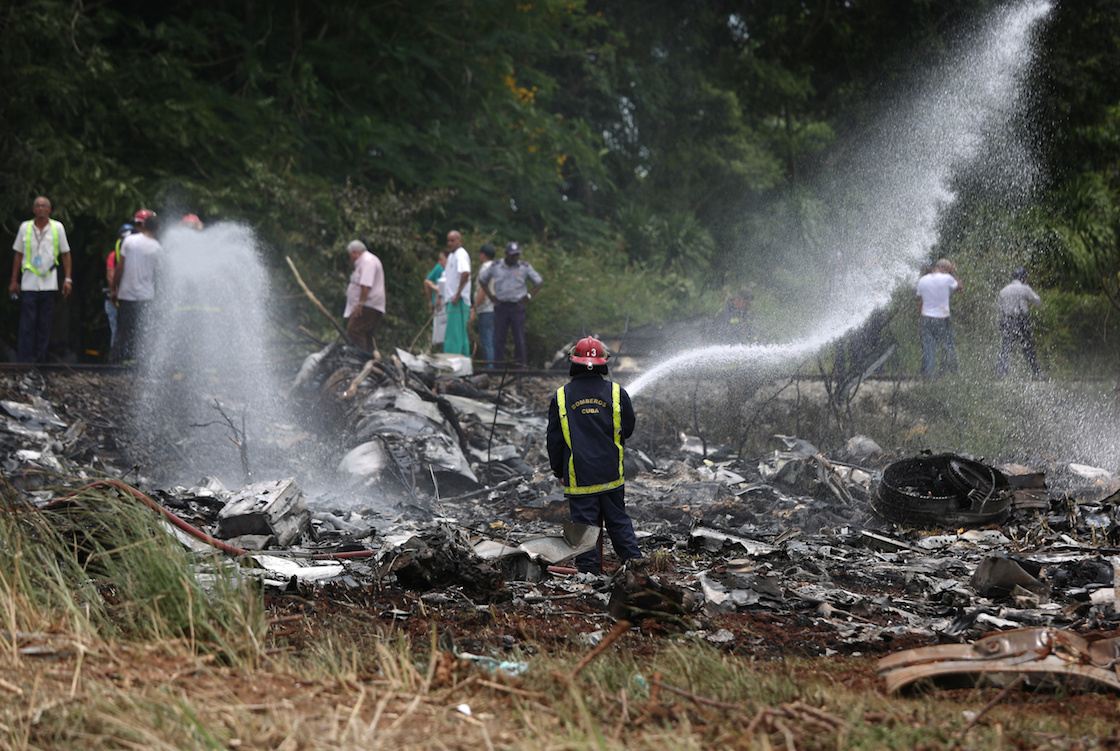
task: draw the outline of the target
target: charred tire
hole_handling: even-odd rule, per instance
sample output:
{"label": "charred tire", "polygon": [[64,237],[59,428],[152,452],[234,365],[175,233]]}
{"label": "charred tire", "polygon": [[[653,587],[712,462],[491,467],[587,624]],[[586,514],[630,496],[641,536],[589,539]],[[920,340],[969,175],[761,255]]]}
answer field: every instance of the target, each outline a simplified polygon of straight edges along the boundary
{"label": "charred tire", "polygon": [[1010,506],[1009,482],[1002,473],[992,467],[952,454],[917,456],[896,462],[886,468],[872,499],[872,509],[885,519],[906,526],[933,528],[982,525],[1001,521],[1007,516]]}

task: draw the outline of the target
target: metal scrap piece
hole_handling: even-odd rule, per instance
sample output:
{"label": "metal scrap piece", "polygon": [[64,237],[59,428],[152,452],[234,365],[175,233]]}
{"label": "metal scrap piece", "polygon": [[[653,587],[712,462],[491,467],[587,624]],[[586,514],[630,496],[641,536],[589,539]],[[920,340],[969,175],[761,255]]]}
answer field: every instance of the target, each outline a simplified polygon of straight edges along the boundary
{"label": "metal scrap piece", "polygon": [[706,549],[712,552],[718,552],[727,547],[739,546],[750,556],[763,556],[775,554],[780,551],[778,547],[762,542],[736,535],[729,534],[712,528],[697,526],[690,531],[689,536],[690,544]]}
{"label": "metal scrap piece", "polygon": [[1008,674],[1036,674],[1084,678],[1120,691],[1120,678],[1116,669],[1120,654],[1120,637],[1090,641],[1083,636],[1067,630],[1045,627],[1018,629],[996,633],[971,644],[951,644],[907,650],[887,656],[878,662],[877,670],[886,682],[889,691],[894,692],[918,680],[949,675]]}

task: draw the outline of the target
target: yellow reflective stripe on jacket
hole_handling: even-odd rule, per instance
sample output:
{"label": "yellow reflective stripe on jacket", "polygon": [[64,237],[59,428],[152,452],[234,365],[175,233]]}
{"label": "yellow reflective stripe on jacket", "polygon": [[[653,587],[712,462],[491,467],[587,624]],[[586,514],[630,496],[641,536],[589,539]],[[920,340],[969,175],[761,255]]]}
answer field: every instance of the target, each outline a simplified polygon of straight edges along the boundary
{"label": "yellow reflective stripe on jacket", "polygon": [[621,442],[621,387],[616,381],[612,385],[613,427],[613,439],[618,451],[619,460],[618,469],[618,484],[621,485],[624,479],[623,452],[623,448]]}
{"label": "yellow reflective stripe on jacket", "polygon": [[22,271],[31,271],[40,277],[44,277],[51,273],[58,265],[59,261],[59,240],[57,227],[58,223],[54,220],[48,220],[48,225],[52,235],[54,254],[54,264],[51,269],[44,273],[39,272],[31,263],[31,239],[34,228],[34,222],[29,222],[25,236],[26,251],[24,255],[24,260]]}
{"label": "yellow reflective stripe on jacket", "polygon": [[621,442],[621,422],[622,418],[621,401],[621,388],[616,381],[612,386],[612,407],[613,439],[618,451],[619,460],[618,469],[618,478],[609,482],[586,486],[577,485],[575,466],[575,454],[573,450],[566,406],[564,385],[559,388],[556,395],[560,422],[565,442],[569,450],[568,475],[565,485],[565,492],[571,494],[591,494],[605,492],[620,487],[624,484],[623,449]]}
{"label": "yellow reflective stripe on jacket", "polygon": [[568,482],[565,483],[565,488],[575,484],[574,458],[574,454],[571,449],[572,445],[566,407],[564,386],[558,388],[556,395],[560,422],[565,443],[568,447],[569,451],[569,471]]}
{"label": "yellow reflective stripe on jacket", "polygon": [[114,269],[116,269],[120,264],[121,255],[120,250],[123,238],[118,238],[115,246],[114,253]]}

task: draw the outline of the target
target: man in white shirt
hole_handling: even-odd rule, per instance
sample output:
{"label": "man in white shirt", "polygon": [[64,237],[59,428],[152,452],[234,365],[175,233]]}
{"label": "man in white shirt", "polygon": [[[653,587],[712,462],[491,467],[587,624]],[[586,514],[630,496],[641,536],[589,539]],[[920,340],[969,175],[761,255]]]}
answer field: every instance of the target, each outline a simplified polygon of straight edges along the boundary
{"label": "man in white shirt", "polygon": [[12,246],[15,253],[9,292],[13,299],[21,299],[18,341],[18,361],[24,363],[45,363],[51,333],[56,296],[59,290],[57,268],[60,264],[64,272],[64,281],[60,290],[63,297],[68,297],[72,289],[70,249],[63,224],[49,218],[53,206],[47,197],[39,196],[33,202],[33,219],[21,223]]}
{"label": "man in white shirt", "polygon": [[1027,274],[1026,269],[1021,267],[1015,270],[1012,282],[1001,289],[998,299],[998,307],[1000,316],[1001,344],[997,368],[997,377],[1001,379],[1007,374],[1011,351],[1016,341],[1021,345],[1025,357],[1035,378],[1039,378],[1041,374],[1035,351],[1030,313],[1030,305],[1041,306],[1041,299],[1025,281]]}
{"label": "man in white shirt", "polygon": [[919,279],[917,287],[920,315],[920,338],[922,349],[922,376],[935,377],[936,351],[939,347],[944,351],[939,373],[950,372],[956,373],[959,368],[951,321],[949,304],[951,295],[962,290],[963,286],[955,272],[955,265],[946,259],[941,259],[935,263],[933,271],[924,275]]}
{"label": "man in white shirt", "polygon": [[115,344],[110,353],[110,361],[118,363],[140,359],[143,354],[143,339],[145,332],[150,330],[155,296],[155,273],[163,251],[156,237],[161,228],[160,219],[151,211],[141,210],[134,216],[133,225],[139,230],[122,241],[120,252],[121,256],[115,270],[113,282],[110,289],[110,299],[119,303],[118,314],[118,331]]}
{"label": "man in white shirt", "polygon": [[371,253],[362,241],[354,240],[349,243],[347,250],[354,267],[348,286],[344,318],[348,319],[347,335],[356,346],[377,357],[376,334],[379,323],[386,307],[385,278],[382,264],[378,257]]}
{"label": "man in white shirt", "polygon": [[469,319],[471,286],[470,282],[471,266],[469,255],[462,245],[461,233],[453,230],[447,234],[448,257],[444,276],[441,282],[440,293],[447,312],[447,318],[443,353],[464,355],[469,357],[470,349],[467,331],[467,323]]}

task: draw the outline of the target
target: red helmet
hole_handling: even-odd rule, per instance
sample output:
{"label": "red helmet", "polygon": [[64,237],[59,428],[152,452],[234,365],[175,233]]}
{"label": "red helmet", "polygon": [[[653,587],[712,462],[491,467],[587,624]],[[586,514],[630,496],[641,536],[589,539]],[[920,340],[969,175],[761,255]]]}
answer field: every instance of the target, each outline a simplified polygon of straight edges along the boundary
{"label": "red helmet", "polygon": [[146,209],[140,209],[134,215],[133,220],[133,224],[138,224],[143,225],[147,219],[155,215],[155,213]]}
{"label": "red helmet", "polygon": [[596,338],[588,336],[578,341],[568,357],[571,362],[590,366],[597,365],[605,365],[610,355],[603,343]]}
{"label": "red helmet", "polygon": [[189,228],[199,230],[203,229],[203,224],[198,216],[194,214],[187,214],[182,217],[181,222],[183,225]]}

